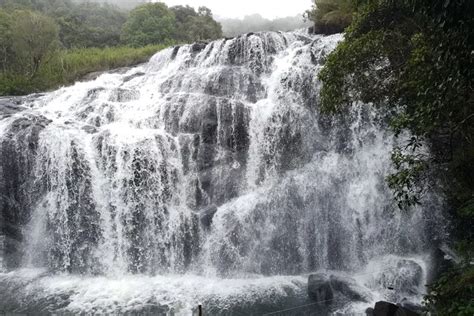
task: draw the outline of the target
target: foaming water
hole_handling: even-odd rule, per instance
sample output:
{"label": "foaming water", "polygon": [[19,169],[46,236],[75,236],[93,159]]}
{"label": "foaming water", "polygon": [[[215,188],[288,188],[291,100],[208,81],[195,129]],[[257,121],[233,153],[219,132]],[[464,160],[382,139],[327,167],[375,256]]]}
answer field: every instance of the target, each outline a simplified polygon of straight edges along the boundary
{"label": "foaming water", "polygon": [[[4,307],[17,311],[35,310],[40,305],[43,312],[100,313],[148,312],[154,314],[189,314],[191,309],[203,302],[217,315],[235,312],[260,313],[308,303],[306,277],[313,271],[330,271],[351,279],[368,298],[363,304],[339,306],[343,311],[358,310],[377,299],[420,299],[429,265],[430,238],[440,229],[434,225],[441,203],[428,194],[425,206],[402,213],[397,210],[384,178],[391,171],[390,152],[397,143],[386,127],[384,116],[365,105],[355,104],[340,118],[328,118],[319,114],[319,83],[317,76],[327,56],[343,37],[339,35],[323,37],[293,32],[247,34],[234,39],[170,48],[158,53],[146,64],[123,73],[105,74],[92,81],[79,83],[23,102],[24,107],[0,120],[1,170],[6,181],[1,183],[0,191],[6,196],[2,216],[7,228],[2,228],[1,267],[9,272],[0,275]],[[392,266],[407,273],[411,291],[404,292],[405,279]],[[395,293],[385,291],[396,283]],[[358,277],[362,274],[371,274],[370,278]]]}

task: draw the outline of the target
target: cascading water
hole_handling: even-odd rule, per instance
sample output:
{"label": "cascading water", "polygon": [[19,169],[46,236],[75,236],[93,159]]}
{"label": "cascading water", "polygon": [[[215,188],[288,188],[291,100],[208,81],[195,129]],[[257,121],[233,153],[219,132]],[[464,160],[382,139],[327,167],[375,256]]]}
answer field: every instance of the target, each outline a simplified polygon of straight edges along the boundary
{"label": "cascading water", "polygon": [[403,281],[395,267],[414,275],[416,290],[406,295],[420,295],[429,266],[429,242],[437,228],[433,225],[441,202],[429,196],[423,208],[408,212],[398,212],[383,178],[390,172],[390,151],[397,142],[385,126],[384,117],[369,107],[355,104],[342,118],[329,118],[319,114],[317,74],[327,55],[341,39],[341,35],[322,37],[295,32],[247,34],[234,39],[171,48],[157,54],[146,64],[121,73],[104,74],[94,80],[5,106],[0,117],[1,228],[0,235],[0,266],[6,272],[0,275],[0,308],[22,311],[89,313],[162,313],[187,315],[200,301],[215,314],[236,315],[242,306],[261,306],[245,315],[306,303],[306,274],[320,270],[334,270],[354,278],[369,297],[365,307],[378,298],[403,296],[403,285],[388,294],[386,288]]}

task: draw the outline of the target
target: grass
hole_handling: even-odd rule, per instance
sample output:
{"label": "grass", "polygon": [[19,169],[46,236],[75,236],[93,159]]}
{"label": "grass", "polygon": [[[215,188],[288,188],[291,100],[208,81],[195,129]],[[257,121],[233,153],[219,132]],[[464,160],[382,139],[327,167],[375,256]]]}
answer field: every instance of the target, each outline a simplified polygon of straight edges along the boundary
{"label": "grass", "polygon": [[20,74],[10,73],[0,73],[0,95],[22,95],[55,89],[61,86],[67,85],[79,80],[89,73],[136,65],[148,61],[149,58],[157,52],[167,47],[169,45],[152,45],[138,48],[124,46],[120,47],[98,48],[84,48],[59,51],[53,56],[51,56],[48,62],[42,65],[37,73],[32,79]]}

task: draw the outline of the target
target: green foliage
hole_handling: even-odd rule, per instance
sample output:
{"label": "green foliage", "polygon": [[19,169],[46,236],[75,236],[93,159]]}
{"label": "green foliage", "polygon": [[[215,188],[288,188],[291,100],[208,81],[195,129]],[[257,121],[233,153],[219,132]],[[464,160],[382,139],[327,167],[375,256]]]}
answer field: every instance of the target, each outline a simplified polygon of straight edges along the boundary
{"label": "green foliage", "polygon": [[128,46],[99,49],[101,48],[91,48],[73,49],[59,52],[50,60],[46,63],[41,65],[35,78],[31,79],[21,74],[11,73],[13,72],[0,74],[0,95],[20,95],[57,88],[60,86],[70,84],[80,79],[87,74],[94,72],[110,70],[121,67],[132,66],[147,61],[154,54],[158,51],[166,47],[165,45],[151,45],[139,48],[126,47]]}
{"label": "green foliage", "polygon": [[[403,208],[420,203],[427,185],[436,185],[445,192],[452,212],[452,222],[456,228],[451,235],[457,239],[457,250],[470,263],[474,254],[474,163],[474,54],[474,16],[474,2],[469,0],[448,0],[440,1],[418,0],[360,0],[353,22],[346,30],[345,39],[328,58],[325,66],[319,76],[323,83],[321,94],[322,110],[328,113],[342,112],[353,102],[360,101],[383,109],[390,119],[390,124],[397,137],[408,130],[413,136],[404,147],[393,150],[392,159],[396,172],[387,178],[389,186],[393,189],[399,206]],[[440,278],[431,288],[426,300],[429,308],[439,315],[472,315],[474,311],[473,298],[474,271],[472,267],[460,266]]]}
{"label": "green foliage", "polygon": [[[320,74],[323,85],[321,96],[323,110],[330,112],[339,111],[347,106],[354,99],[388,108],[391,118],[391,125],[397,135],[407,129],[418,139],[425,139],[430,143],[434,143],[437,151],[434,161],[426,161],[422,164],[435,168],[437,165],[453,163],[453,155],[466,156],[468,151],[472,151],[474,131],[472,121],[474,114],[472,87],[473,78],[472,35],[472,18],[468,14],[469,1],[453,4],[452,12],[441,8],[439,12],[433,12],[431,5],[424,1],[397,1],[371,1],[360,9],[355,21],[348,29],[345,39],[329,57],[326,65]],[[401,172],[390,177],[390,182],[394,188],[408,188],[420,192],[415,183],[407,183],[419,178],[399,165],[395,164]],[[421,141],[406,144],[410,156],[419,149]],[[418,173],[422,171],[417,164],[413,164],[413,172]],[[412,159],[408,156],[404,158],[399,154],[393,156],[405,161]],[[456,15],[459,22],[454,22],[450,15]],[[397,194],[398,197],[410,197],[410,194]],[[448,176],[454,176],[454,180],[460,178],[451,172]],[[455,167],[447,168],[455,173]],[[449,143],[446,147],[438,144]],[[465,6],[462,11],[457,6]],[[422,168],[426,171],[431,168]]]}
{"label": "green foliage", "polygon": [[405,209],[413,205],[420,204],[420,197],[422,194],[423,182],[427,181],[425,174],[425,171],[427,167],[424,155],[416,154],[416,150],[412,150],[412,153],[407,153],[398,147],[392,152],[391,158],[398,173],[387,176],[387,181],[389,186],[395,193],[395,197],[398,202],[398,208]]}
{"label": "green foliage", "polygon": [[11,78],[10,82],[18,82],[17,77],[34,78],[41,66],[46,63],[56,54],[59,44],[57,26],[51,18],[36,12],[25,10],[16,10],[10,13],[6,11],[0,10],[0,63],[2,75]]}
{"label": "green foliage", "polygon": [[223,36],[221,25],[213,19],[211,11],[205,7],[200,7],[197,12],[191,6],[175,6],[170,8],[176,18],[175,36],[174,37],[177,42],[191,42],[203,40],[212,40],[217,39]]}
{"label": "green foliage", "polygon": [[[174,7],[172,11],[163,3],[151,3],[140,6],[133,10],[127,19],[127,13],[110,4],[76,0],[2,0],[0,4],[0,95],[13,94],[23,94],[50,89],[78,80],[87,73],[132,65],[146,60],[159,49],[176,42],[188,42],[207,39],[214,39],[222,36],[221,26],[212,17],[211,11],[203,6],[196,12],[192,7]],[[120,47],[123,43],[132,47]]]}
{"label": "green foliage", "polygon": [[120,44],[120,34],[126,19],[126,13],[115,6],[106,3],[102,4],[87,1],[85,2],[76,3],[69,0],[8,0],[0,5],[9,11],[20,10],[34,10],[53,18],[58,25],[60,38],[62,45],[67,48],[78,47],[98,47],[115,46]]}
{"label": "green foliage", "polygon": [[28,77],[34,77],[41,65],[54,55],[58,46],[58,28],[52,19],[41,14],[30,11],[22,11],[13,11],[12,18],[13,22],[11,27],[14,31],[11,37],[12,49],[15,54],[16,63],[15,67]]}
{"label": "green foliage", "polygon": [[0,68],[4,73],[10,65],[10,61],[12,58],[12,52],[11,47],[13,31],[12,29],[13,21],[10,15],[0,9]]}
{"label": "green foliage", "polygon": [[55,18],[60,28],[60,38],[63,45],[68,48],[79,47],[99,47],[116,46],[120,44],[120,36],[122,27],[126,20],[126,14],[115,7],[107,4],[103,5],[87,2],[76,6],[64,12],[58,12],[54,13]]}
{"label": "green foliage", "polygon": [[425,303],[431,312],[435,313],[437,315],[444,315],[448,316],[452,315],[463,316],[470,316],[474,314],[474,267],[470,266],[466,264],[466,265],[452,270],[446,273],[442,276],[433,284],[429,286],[429,293],[425,298]]}
{"label": "green foliage", "polygon": [[322,34],[331,34],[343,32],[345,28],[351,24],[353,15],[356,9],[355,4],[353,0],[314,0],[314,4],[312,10],[307,11],[306,16],[307,18],[315,23],[315,33]]}
{"label": "green foliage", "polygon": [[150,3],[138,7],[132,10],[123,28],[122,35],[122,41],[127,44],[136,47],[153,44],[169,43],[173,40],[175,20],[174,14],[164,3]]}

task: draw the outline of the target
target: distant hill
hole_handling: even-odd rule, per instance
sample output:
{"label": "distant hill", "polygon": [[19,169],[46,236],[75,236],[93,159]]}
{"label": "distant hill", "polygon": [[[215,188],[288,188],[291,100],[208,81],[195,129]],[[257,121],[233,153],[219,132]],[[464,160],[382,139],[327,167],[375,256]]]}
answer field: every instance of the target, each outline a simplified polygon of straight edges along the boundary
{"label": "distant hill", "polygon": [[299,15],[291,17],[278,18],[273,20],[266,19],[259,14],[254,14],[252,15],[246,16],[242,19],[232,19],[219,17],[215,17],[216,20],[221,23],[224,35],[230,37],[236,36],[243,33],[263,31],[289,31],[312,26],[312,22],[306,22],[301,14]]}

